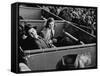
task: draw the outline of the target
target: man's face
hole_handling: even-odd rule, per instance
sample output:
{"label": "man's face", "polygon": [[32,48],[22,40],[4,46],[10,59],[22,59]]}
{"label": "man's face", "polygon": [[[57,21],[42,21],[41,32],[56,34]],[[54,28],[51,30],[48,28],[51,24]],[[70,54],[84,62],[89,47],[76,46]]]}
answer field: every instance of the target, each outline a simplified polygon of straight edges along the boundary
{"label": "man's face", "polygon": [[28,32],[29,34],[32,38],[37,38],[38,37],[37,32],[34,28],[31,28],[31,30],[30,28]]}

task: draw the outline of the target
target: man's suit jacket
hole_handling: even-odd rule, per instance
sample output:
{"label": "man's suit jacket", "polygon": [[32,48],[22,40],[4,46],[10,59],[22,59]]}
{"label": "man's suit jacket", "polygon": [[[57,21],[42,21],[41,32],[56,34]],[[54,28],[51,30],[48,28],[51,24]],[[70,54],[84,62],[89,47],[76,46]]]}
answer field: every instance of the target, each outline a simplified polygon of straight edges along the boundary
{"label": "man's suit jacket", "polygon": [[23,41],[22,46],[23,51],[24,50],[28,50],[41,49],[50,48],[49,44],[42,38],[40,37],[37,39],[35,39],[31,37],[28,37]]}

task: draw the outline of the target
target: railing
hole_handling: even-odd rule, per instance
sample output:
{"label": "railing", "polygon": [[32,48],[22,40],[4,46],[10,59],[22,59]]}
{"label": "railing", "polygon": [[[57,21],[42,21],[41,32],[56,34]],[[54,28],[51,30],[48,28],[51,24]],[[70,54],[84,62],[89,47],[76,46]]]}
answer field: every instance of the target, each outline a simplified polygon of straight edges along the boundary
{"label": "railing", "polygon": [[78,55],[79,54],[90,53],[92,58],[91,57],[92,61],[91,66],[92,67],[96,65],[96,44],[87,44],[83,45],[79,45],[62,47],[55,48],[45,49],[30,50],[25,50],[24,53],[26,54],[27,60],[27,64],[32,71],[38,70],[36,71],[41,70],[52,70],[56,69],[56,66],[58,62],[63,56],[73,54],[77,54]]}

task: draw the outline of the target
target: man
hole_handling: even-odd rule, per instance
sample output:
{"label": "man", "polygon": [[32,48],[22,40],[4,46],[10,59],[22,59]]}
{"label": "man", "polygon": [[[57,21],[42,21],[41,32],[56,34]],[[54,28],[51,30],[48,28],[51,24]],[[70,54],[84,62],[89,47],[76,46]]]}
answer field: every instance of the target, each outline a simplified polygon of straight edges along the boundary
{"label": "man", "polygon": [[24,56],[23,51],[28,50],[41,49],[49,48],[52,46],[48,45],[50,44],[45,41],[47,40],[45,40],[41,37],[38,35],[37,34],[36,28],[29,27],[30,25],[29,23],[25,28],[27,36],[26,40],[25,38],[24,40],[21,47],[19,47],[19,70],[22,71],[31,71],[31,69],[27,66],[26,59],[25,57],[24,59]]}
{"label": "man", "polygon": [[35,28],[27,27],[26,32],[27,32],[27,36],[28,36],[24,41],[22,47],[23,50],[28,50],[41,49],[50,48],[50,45],[42,38],[38,35],[37,36],[37,32]]}

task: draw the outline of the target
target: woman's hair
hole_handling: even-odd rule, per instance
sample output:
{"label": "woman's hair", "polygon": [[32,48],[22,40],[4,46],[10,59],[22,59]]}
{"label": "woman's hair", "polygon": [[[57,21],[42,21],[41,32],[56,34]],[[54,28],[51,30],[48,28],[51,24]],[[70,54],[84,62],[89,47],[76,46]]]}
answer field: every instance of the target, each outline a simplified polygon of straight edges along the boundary
{"label": "woman's hair", "polygon": [[44,27],[49,28],[49,23],[51,22],[55,22],[54,19],[55,18],[50,17],[47,19],[46,26]]}

